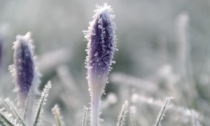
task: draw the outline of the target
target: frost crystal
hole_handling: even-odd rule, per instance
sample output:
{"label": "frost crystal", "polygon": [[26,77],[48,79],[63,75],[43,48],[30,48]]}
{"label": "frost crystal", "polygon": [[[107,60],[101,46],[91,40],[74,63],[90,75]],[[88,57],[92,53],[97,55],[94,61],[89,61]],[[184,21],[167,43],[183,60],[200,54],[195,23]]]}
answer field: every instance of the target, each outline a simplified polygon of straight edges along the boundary
{"label": "frost crystal", "polygon": [[30,37],[30,33],[28,33],[24,36],[17,36],[16,39],[17,39],[14,43],[13,50],[14,48],[14,59],[13,74],[15,78],[15,81],[18,87],[18,92],[20,93],[20,97],[24,99],[25,99],[28,94],[29,90],[32,85],[35,74],[34,69],[35,69],[34,65],[33,56],[33,50],[32,41]]}
{"label": "frost crystal", "polygon": [[85,36],[88,41],[87,52],[88,55],[86,59],[87,67],[88,71],[88,75],[97,75],[98,77],[102,77],[107,75],[110,69],[110,65],[114,62],[112,62],[113,55],[115,48],[115,43],[114,26],[113,21],[112,21],[114,17],[112,14],[112,10],[111,7],[106,4],[105,3],[103,7],[99,6],[95,11],[94,10],[95,14],[93,17],[93,20],[90,24],[88,31],[86,32],[86,36]]}

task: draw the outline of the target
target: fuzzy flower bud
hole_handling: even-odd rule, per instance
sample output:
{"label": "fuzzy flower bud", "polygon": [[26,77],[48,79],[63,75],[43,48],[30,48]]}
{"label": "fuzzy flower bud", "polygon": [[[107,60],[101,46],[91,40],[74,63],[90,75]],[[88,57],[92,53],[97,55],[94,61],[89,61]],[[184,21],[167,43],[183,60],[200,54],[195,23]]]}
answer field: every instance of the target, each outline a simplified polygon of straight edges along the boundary
{"label": "fuzzy flower bud", "polygon": [[97,119],[99,115],[98,112],[100,102],[100,98],[104,90],[104,88],[107,82],[107,77],[110,70],[110,67],[113,62],[112,60],[115,49],[115,37],[113,20],[114,16],[112,14],[112,8],[106,4],[103,5],[105,6],[99,6],[95,11],[94,10],[95,14],[93,17],[93,21],[89,23],[91,24],[86,32],[85,36],[88,41],[87,50],[86,64],[87,72],[87,77],[91,99],[91,121],[91,126],[97,126],[98,124],[98,119]]}
{"label": "fuzzy flower bud", "polygon": [[29,91],[33,84],[34,83],[36,74],[35,69],[36,69],[33,57],[33,48],[32,41],[30,37],[30,33],[28,33],[24,36],[20,36],[19,34],[16,38],[17,39],[14,43],[13,50],[14,48],[14,56],[13,54],[14,65],[11,66],[10,69],[14,77],[16,85],[18,89],[19,97],[20,102],[25,101],[29,92]]}
{"label": "fuzzy flower bud", "polygon": [[88,77],[91,76],[98,77],[96,78],[106,77],[110,69],[110,66],[112,63],[113,54],[115,49],[115,43],[114,26],[112,22],[114,16],[110,13],[112,13],[112,9],[106,4],[105,3],[103,7],[100,6],[94,11],[95,13],[94,17],[93,15],[93,20],[94,21],[90,22],[90,25],[85,37],[88,40],[87,53],[88,54],[86,60],[88,72]]}

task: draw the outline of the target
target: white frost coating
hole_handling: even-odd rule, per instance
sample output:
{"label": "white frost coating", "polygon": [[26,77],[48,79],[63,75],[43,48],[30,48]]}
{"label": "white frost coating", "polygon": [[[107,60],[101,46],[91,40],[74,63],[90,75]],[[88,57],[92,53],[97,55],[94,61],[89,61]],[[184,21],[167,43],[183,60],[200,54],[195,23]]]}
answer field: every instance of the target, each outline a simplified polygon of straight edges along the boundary
{"label": "white frost coating", "polygon": [[95,16],[94,14],[93,18],[97,18],[95,17],[102,13],[106,13],[107,15],[111,15],[109,14],[114,12],[113,11],[110,5],[109,5],[105,3],[104,6],[98,6],[97,4],[96,9],[95,11],[94,9]]}
{"label": "white frost coating", "polygon": [[[109,5],[105,3],[103,6],[98,6],[97,4],[96,9],[95,11],[94,9],[93,21],[89,22],[89,26],[87,31],[85,31],[87,30],[83,31],[85,35],[85,37],[89,42],[91,34],[95,34],[90,32],[92,32],[94,27],[92,26],[95,24],[96,20],[100,15],[103,16],[103,19],[110,23],[112,25],[113,31],[113,33],[114,43],[116,38],[115,35],[115,30],[116,28],[114,22],[113,24],[113,20],[115,17],[113,14],[113,9]],[[99,21],[101,21],[100,19]]]}
{"label": "white frost coating", "polygon": [[33,55],[33,51],[34,47],[32,43],[33,42],[31,38],[31,33],[29,32],[27,33],[25,34],[27,35],[21,36],[23,35],[18,35],[16,36],[16,40],[13,44],[15,45],[13,45],[13,49],[16,49],[19,45],[20,47],[20,43],[22,43],[20,42],[27,43],[28,47],[29,46],[31,54]]}

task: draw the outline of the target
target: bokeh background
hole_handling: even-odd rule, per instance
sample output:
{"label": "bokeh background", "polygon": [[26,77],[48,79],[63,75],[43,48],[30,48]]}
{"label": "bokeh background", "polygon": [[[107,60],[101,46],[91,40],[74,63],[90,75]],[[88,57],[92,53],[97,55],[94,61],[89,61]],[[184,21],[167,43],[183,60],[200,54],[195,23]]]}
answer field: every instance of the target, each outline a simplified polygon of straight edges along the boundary
{"label": "bokeh background", "polygon": [[35,50],[38,67],[42,75],[40,89],[51,79],[53,86],[46,105],[44,121],[48,124],[53,123],[51,109],[55,103],[60,106],[64,122],[68,125],[81,125],[83,106],[89,107],[89,96],[86,78],[86,71],[84,62],[86,55],[85,51],[87,42],[84,38],[83,30],[87,30],[89,23],[92,20],[93,12],[97,4],[102,6],[105,2],[112,6],[115,16],[117,43],[118,50],[115,54],[115,63],[109,77],[109,83],[106,87],[105,93],[102,99],[102,112],[101,116],[104,120],[101,125],[115,125],[117,121],[117,117],[121,107],[125,100],[129,100],[130,110],[126,120],[125,125],[131,125],[131,119],[135,120],[136,126],[151,126],[155,121],[159,111],[166,97],[173,97],[172,104],[167,111],[165,118],[162,122],[162,126],[173,125],[185,126],[192,125],[193,119],[201,123],[197,125],[210,126],[210,108],[210,21],[210,0],[103,0],[94,0],[82,1],[64,0],[60,1],[54,0],[0,0],[0,38],[2,41],[0,88],[0,93],[1,97],[15,99],[17,94],[13,92],[15,85],[11,76],[8,70],[8,66],[13,64],[13,51],[12,47],[17,35],[23,35],[31,31],[34,42]]}

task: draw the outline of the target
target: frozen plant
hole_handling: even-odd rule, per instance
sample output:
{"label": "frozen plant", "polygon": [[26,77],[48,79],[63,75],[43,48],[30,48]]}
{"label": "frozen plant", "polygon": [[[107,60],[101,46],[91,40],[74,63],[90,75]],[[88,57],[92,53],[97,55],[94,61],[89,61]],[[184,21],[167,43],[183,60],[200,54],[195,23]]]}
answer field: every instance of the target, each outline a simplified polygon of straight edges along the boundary
{"label": "frozen plant", "polygon": [[37,100],[35,96],[38,94],[37,91],[37,87],[39,84],[39,72],[38,72],[34,61],[33,54],[33,48],[32,41],[30,37],[30,33],[28,33],[24,36],[17,36],[17,40],[14,43],[14,65],[10,66],[10,70],[13,75],[14,79],[15,82],[18,89],[18,101],[20,104],[20,106],[16,106],[8,99],[0,99],[0,103],[1,107],[0,112],[0,125],[3,126],[37,126],[41,124],[41,116],[43,112],[43,106],[45,103],[51,87],[51,83],[49,81],[41,94],[40,100],[37,103]]}
{"label": "frozen plant", "polygon": [[93,21],[90,22],[90,25],[88,29],[85,33],[85,37],[88,41],[87,50],[86,64],[87,70],[87,77],[90,95],[91,97],[91,126],[98,126],[99,124],[99,118],[100,100],[101,96],[104,91],[104,88],[107,82],[108,74],[111,68],[111,64],[113,63],[113,56],[115,49],[115,30],[113,22],[114,17],[112,13],[112,9],[109,5],[105,4],[102,6],[98,6],[93,17]]}
{"label": "frozen plant", "polygon": [[[14,48],[14,56],[13,54],[14,65],[10,66],[10,70],[13,76],[14,77],[18,92],[18,99],[21,106],[25,106],[25,102],[28,95],[30,89],[31,89],[31,93],[35,91],[37,86],[39,83],[39,73],[36,69],[36,67],[34,61],[33,52],[33,48],[32,41],[30,37],[31,36],[30,33],[28,33],[24,36],[18,35],[16,39],[17,39],[14,43],[13,50]],[[31,88],[32,87],[34,88]]]}

